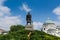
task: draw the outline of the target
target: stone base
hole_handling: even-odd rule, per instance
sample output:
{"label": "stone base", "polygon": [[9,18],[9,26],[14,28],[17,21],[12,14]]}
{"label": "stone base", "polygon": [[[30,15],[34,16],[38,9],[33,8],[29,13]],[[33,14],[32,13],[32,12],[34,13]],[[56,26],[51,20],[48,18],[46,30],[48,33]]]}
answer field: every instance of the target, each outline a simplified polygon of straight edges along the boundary
{"label": "stone base", "polygon": [[27,30],[33,31],[33,25],[26,25],[25,28]]}

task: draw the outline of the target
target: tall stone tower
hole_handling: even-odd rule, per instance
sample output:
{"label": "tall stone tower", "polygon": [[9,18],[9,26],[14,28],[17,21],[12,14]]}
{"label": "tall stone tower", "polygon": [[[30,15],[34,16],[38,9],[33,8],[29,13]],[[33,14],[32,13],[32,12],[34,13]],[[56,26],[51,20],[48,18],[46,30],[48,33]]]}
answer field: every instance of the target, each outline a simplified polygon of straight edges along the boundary
{"label": "tall stone tower", "polygon": [[32,32],[33,28],[32,19],[31,20],[32,17],[29,11],[28,14],[26,16],[26,25],[25,29],[27,30],[31,30]]}

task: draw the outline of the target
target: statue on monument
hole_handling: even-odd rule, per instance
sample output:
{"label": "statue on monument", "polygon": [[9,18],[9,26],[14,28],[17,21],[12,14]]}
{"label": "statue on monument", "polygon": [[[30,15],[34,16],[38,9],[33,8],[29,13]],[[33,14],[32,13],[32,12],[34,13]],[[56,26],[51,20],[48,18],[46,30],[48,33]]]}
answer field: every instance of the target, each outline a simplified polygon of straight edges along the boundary
{"label": "statue on monument", "polygon": [[28,14],[26,16],[27,25],[30,23],[31,26],[31,15],[29,11]]}
{"label": "statue on monument", "polygon": [[28,14],[26,16],[26,22],[27,24],[25,28],[27,30],[33,31],[33,29],[32,18],[31,20],[32,17],[29,11]]}

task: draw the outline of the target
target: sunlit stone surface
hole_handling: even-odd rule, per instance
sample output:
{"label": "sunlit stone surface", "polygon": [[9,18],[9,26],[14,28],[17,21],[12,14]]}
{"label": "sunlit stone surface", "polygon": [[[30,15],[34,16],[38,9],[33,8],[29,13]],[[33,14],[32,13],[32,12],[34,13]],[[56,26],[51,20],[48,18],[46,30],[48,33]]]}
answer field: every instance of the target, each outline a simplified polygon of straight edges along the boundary
{"label": "sunlit stone surface", "polygon": [[33,31],[33,25],[26,25],[25,28],[26,30],[30,30]]}
{"label": "sunlit stone surface", "polygon": [[43,25],[42,31],[44,31],[46,33],[53,35],[60,37],[60,26],[57,26],[52,20],[48,19]]}

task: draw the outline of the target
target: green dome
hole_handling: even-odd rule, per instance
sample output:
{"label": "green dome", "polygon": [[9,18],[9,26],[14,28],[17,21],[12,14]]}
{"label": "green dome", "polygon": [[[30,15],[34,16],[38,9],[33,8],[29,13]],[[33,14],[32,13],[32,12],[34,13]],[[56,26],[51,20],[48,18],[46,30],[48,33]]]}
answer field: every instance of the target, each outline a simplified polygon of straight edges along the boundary
{"label": "green dome", "polygon": [[49,19],[45,21],[43,25],[54,24],[55,26],[55,23],[51,20]]}
{"label": "green dome", "polygon": [[45,23],[54,23],[52,20],[48,19]]}

